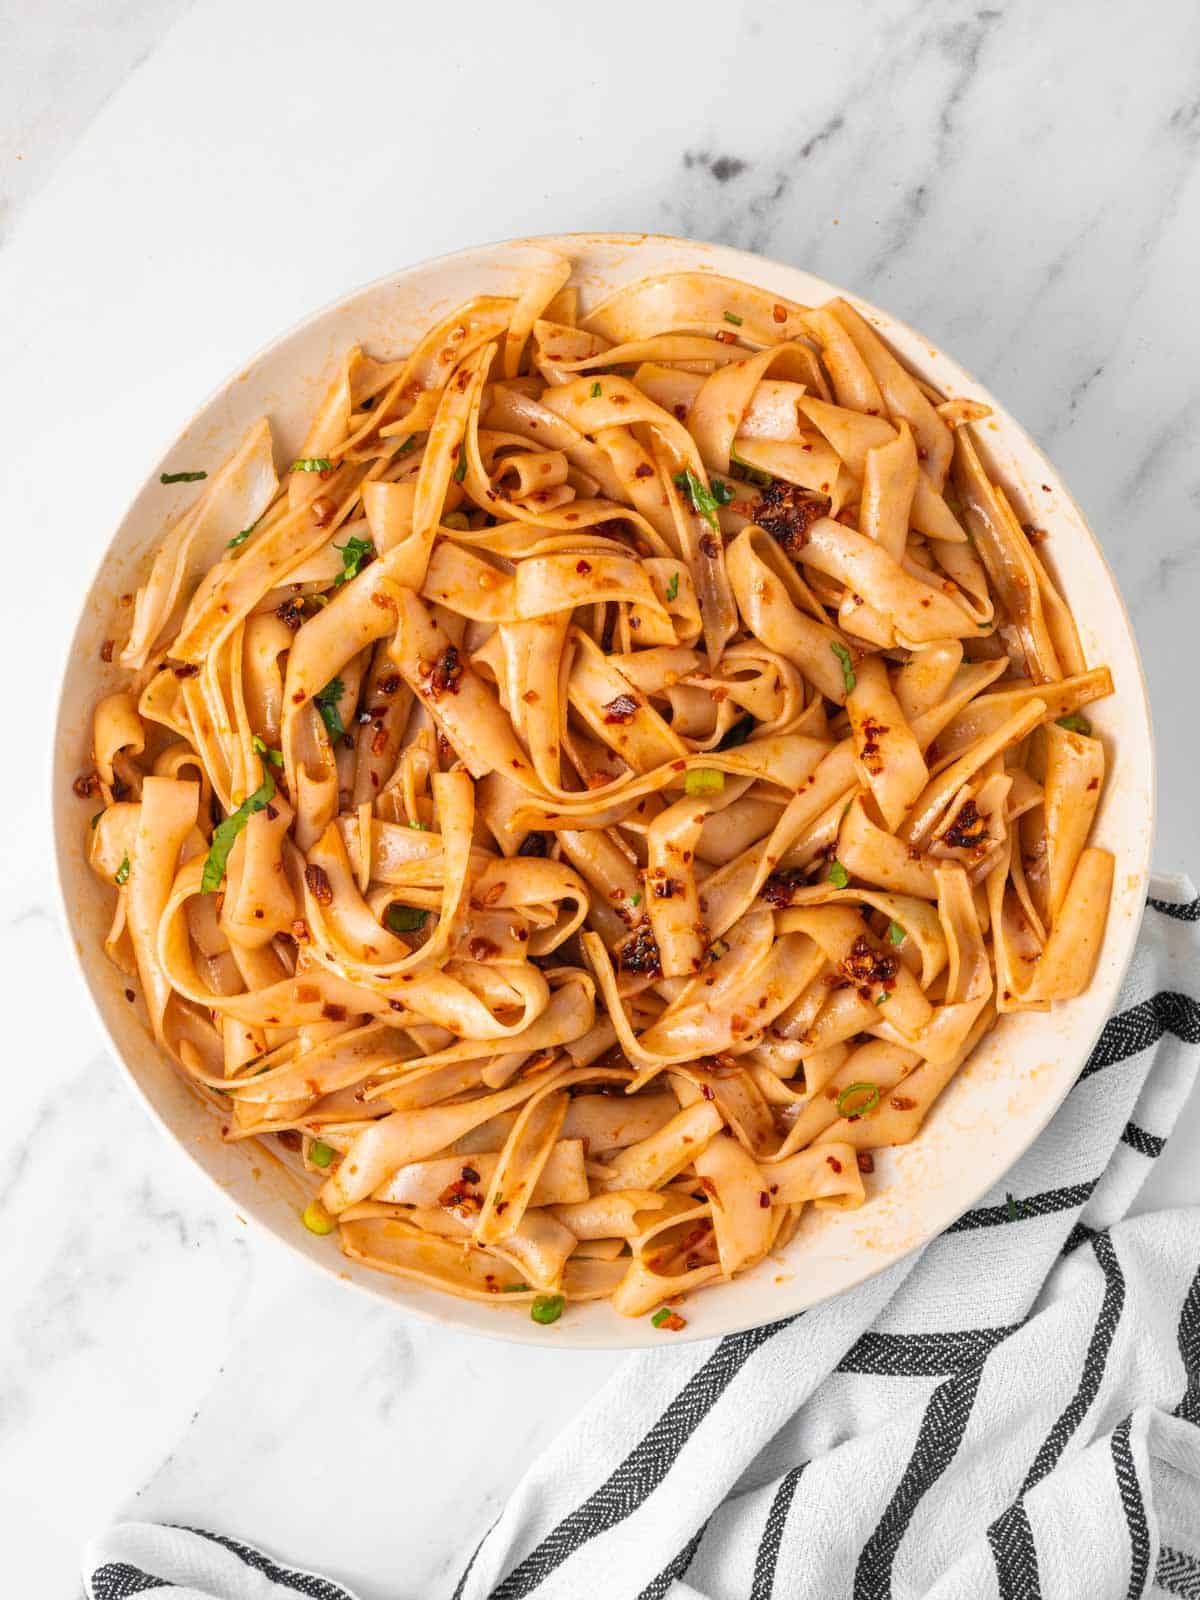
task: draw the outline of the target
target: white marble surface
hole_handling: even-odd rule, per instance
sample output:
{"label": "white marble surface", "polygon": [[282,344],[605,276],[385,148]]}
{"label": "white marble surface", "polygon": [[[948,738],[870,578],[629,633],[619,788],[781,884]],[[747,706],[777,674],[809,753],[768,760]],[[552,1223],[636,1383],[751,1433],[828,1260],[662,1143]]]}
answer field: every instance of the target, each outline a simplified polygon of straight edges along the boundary
{"label": "white marble surface", "polygon": [[[0,1244],[0,1509],[8,1594],[74,1595],[80,1542],[119,1511],[209,1523],[340,1575],[370,1599],[441,1596],[522,1467],[611,1368],[612,1358],[524,1350],[439,1334],[315,1279],[240,1224],[148,1124],[117,1079],[68,967],[47,864],[44,739],[57,665],[75,602],[128,496],[196,401],[268,338],[342,290],[397,265],[483,239],[565,229],[664,229],[737,244],[797,262],[897,310],[976,371],[1048,447],[1092,519],[1127,596],[1144,651],[1160,741],[1159,867],[1200,869],[1195,707],[1200,609],[1200,326],[1193,309],[1200,217],[1200,14],[1179,0],[1154,7],[889,1],[858,6],[610,1],[592,12],[555,4],[360,7],[335,14],[309,0],[132,0],[16,2],[0,7],[0,356],[7,565],[0,644],[10,737],[1,850],[9,1167]],[[1200,1200],[1194,1105],[1146,1200]]]}

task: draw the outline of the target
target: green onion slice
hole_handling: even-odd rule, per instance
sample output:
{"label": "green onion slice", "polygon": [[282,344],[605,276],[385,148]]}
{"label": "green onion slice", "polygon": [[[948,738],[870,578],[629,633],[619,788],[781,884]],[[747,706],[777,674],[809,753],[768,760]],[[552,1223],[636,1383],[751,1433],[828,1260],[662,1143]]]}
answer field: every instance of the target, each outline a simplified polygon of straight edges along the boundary
{"label": "green onion slice", "polygon": [[[881,1095],[877,1085],[870,1082],[858,1082],[849,1086],[839,1094],[837,1102],[838,1115],[855,1120],[875,1110],[880,1103]],[[855,1103],[862,1097],[862,1104]]]}

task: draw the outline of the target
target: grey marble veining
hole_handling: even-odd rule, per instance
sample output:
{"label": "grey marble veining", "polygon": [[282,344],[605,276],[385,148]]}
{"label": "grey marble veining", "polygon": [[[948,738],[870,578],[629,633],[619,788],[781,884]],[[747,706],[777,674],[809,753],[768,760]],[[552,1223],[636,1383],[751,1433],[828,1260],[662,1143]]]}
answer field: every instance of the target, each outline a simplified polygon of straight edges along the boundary
{"label": "grey marble veining", "polygon": [[[30,723],[32,761],[5,789],[0,930],[6,1005],[9,1146],[0,1313],[0,1510],[11,1584],[30,1593],[71,1593],[81,1540],[117,1512],[206,1521],[354,1581],[366,1598],[440,1595],[526,1464],[612,1367],[613,1358],[523,1349],[448,1336],[307,1275],[274,1243],[251,1234],[152,1128],[121,1085],[71,976],[49,873],[39,744],[76,595],[154,453],[225,373],[315,305],[395,265],[488,238],[571,229],[674,230],[791,260],[886,305],[946,348],[1001,397],[1048,449],[1091,518],[1126,595],[1144,651],[1159,737],[1160,867],[1200,870],[1195,694],[1200,583],[1200,325],[1191,310],[1200,228],[1200,12],[1178,0],[1153,8],[887,0],[860,6],[608,1],[601,23],[549,4],[376,9],[366,30],[344,27],[314,1],[156,0],[114,8],[51,0],[4,17],[21,93],[1,96],[0,363],[9,571],[0,644],[9,715]],[[1192,1107],[1155,1179],[1157,1198],[1200,1200],[1192,1155],[1200,1112]],[[27,172],[7,163],[26,145]]]}

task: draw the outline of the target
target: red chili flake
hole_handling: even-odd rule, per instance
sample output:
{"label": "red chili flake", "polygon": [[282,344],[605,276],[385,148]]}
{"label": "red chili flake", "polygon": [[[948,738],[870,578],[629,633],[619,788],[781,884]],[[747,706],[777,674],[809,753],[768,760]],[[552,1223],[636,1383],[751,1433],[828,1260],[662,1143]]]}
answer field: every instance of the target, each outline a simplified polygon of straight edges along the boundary
{"label": "red chili flake", "polygon": [[829,514],[831,507],[830,498],[776,478],[764,491],[757,507],[754,519],[794,560],[807,542],[809,530],[816,521]]}
{"label": "red chili flake", "polygon": [[861,1173],[868,1174],[873,1173],[875,1168],[872,1154],[867,1151],[858,1151],[856,1154],[856,1162],[858,1169]]}
{"label": "red chili flake", "polygon": [[887,988],[894,987],[898,963],[898,957],[876,949],[869,938],[864,934],[857,938],[842,963],[842,970],[854,984],[880,986]]}
{"label": "red chili flake", "polygon": [[195,664],[183,664],[172,667],[172,671],[176,678],[180,680],[186,680],[197,676],[200,670],[199,666]]}
{"label": "red chili flake", "polygon": [[708,1083],[700,1085],[703,1098],[709,1101],[715,1100],[715,1094],[712,1088]]}
{"label": "red chili flake", "polygon": [[576,572],[581,575],[586,575],[592,571],[591,563],[581,558],[576,564]]}
{"label": "red chili flake", "polygon": [[461,1179],[470,1184],[478,1184],[480,1181],[480,1175],[478,1171],[472,1167],[468,1166],[464,1166],[461,1170]]}
{"label": "red chili flake", "polygon": [[677,420],[682,422],[686,420],[688,413],[688,408],[685,404],[675,403],[672,408],[673,413]]}
{"label": "red chili flake", "polygon": [[686,1319],[674,1312],[670,1312],[666,1317],[655,1320],[655,1325],[658,1329],[672,1332],[679,1331],[686,1327]]}
{"label": "red chili flake", "polygon": [[735,335],[727,330],[720,330],[715,334],[715,338],[720,342],[727,344],[732,344],[736,342]]}
{"label": "red chili flake", "polygon": [[700,538],[699,547],[702,554],[709,559],[715,559],[719,552],[720,547],[715,539],[711,535],[705,534]]}
{"label": "red chili flake", "polygon": [[803,875],[798,869],[791,869],[769,875],[760,891],[760,897],[767,901],[774,909],[783,909],[791,905],[795,890],[803,884]]}
{"label": "red chili flake", "polygon": [[294,597],[283,602],[276,608],[275,615],[293,631],[298,630],[304,621],[303,605],[299,598]]}
{"label": "red chili flake", "polygon": [[481,962],[491,958],[499,954],[499,946],[489,939],[482,937],[474,937],[469,940],[468,947],[472,959]]}
{"label": "red chili flake", "polygon": [[462,1211],[479,1211],[482,1203],[478,1195],[472,1191],[469,1185],[464,1179],[460,1178],[446,1187],[438,1196],[437,1204],[446,1209]]}
{"label": "red chili flake", "polygon": [[826,1157],[827,1163],[835,1174],[841,1174],[843,1169],[841,1162],[831,1155]]}
{"label": "red chili flake", "polygon": [[302,1137],[298,1130],[292,1129],[280,1130],[276,1135],[278,1142],[285,1148],[292,1151],[299,1151],[302,1146]]}
{"label": "red chili flake", "polygon": [[450,645],[427,672],[426,691],[435,698],[446,692],[456,694],[459,690],[464,669],[456,646]]}
{"label": "red chili flake", "polygon": [[643,919],[637,926],[630,938],[621,945],[618,951],[618,962],[620,967],[625,970],[653,977],[661,977],[661,960],[659,951],[648,921]]}
{"label": "red chili flake", "polygon": [[861,758],[868,771],[877,775],[883,771],[880,740],[891,730],[869,714],[861,725],[861,735],[863,740]]}
{"label": "red chili flake", "polygon": [[634,477],[639,479],[643,479],[653,475],[653,467],[648,463],[642,462],[635,468]]}
{"label": "red chili flake", "polygon": [[333,902],[333,891],[327,874],[323,868],[315,864],[311,864],[306,867],[304,875],[306,885],[319,905],[327,905]]}
{"label": "red chili flake", "polygon": [[974,800],[969,798],[962,805],[944,836],[946,843],[952,847],[969,850],[977,848],[986,842],[988,835],[988,823],[986,818],[980,813]]}
{"label": "red chili flake", "polygon": [[393,999],[389,999],[388,1003],[389,1009],[395,1012],[404,1012],[406,1009],[405,1003],[401,1001]]}
{"label": "red chili flake", "polygon": [[127,1001],[131,1003],[135,1001],[135,991],[129,987],[124,990],[124,996]]}
{"label": "red chili flake", "polygon": [[668,877],[653,883],[653,897],[660,899],[669,899],[683,892],[683,886],[679,881]]}
{"label": "red chili flake", "polygon": [[766,1190],[762,1190],[759,1196],[759,1204],[761,1208],[769,1208],[771,1203],[769,1194]]}
{"label": "red chili flake", "polygon": [[75,779],[72,785],[72,790],[76,797],[83,799],[91,797],[99,793],[101,786],[98,774],[94,771],[90,773],[81,775]]}
{"label": "red chili flake", "polygon": [[605,724],[629,724],[637,713],[640,704],[632,696],[622,693],[609,702],[603,705],[604,720]]}
{"label": "red chili flake", "polygon": [[299,943],[307,941],[309,935],[307,925],[305,921],[301,919],[295,919],[291,926],[291,933],[294,940]]}
{"label": "red chili flake", "polygon": [[893,1096],[890,1100],[890,1104],[895,1110],[902,1111],[913,1109],[916,1105],[916,1101],[908,1097],[902,1096]]}
{"label": "red chili flake", "polygon": [[781,304],[773,304],[772,313],[773,320],[777,323],[784,323],[787,319],[787,311]]}
{"label": "red chili flake", "polygon": [[378,686],[378,692],[389,697],[398,691],[401,683],[401,679],[398,673],[392,673],[381,680]]}
{"label": "red chili flake", "polygon": [[110,663],[112,660],[115,640],[109,639],[102,644],[100,651],[100,659],[105,663]]}
{"label": "red chili flake", "polygon": [[322,1007],[322,1016],[331,1021],[340,1022],[346,1020],[346,1006],[339,1004],[327,1002]]}
{"label": "red chili flake", "polygon": [[372,736],[370,748],[372,756],[380,756],[385,752],[388,742],[388,735],[386,729],[381,729]]}

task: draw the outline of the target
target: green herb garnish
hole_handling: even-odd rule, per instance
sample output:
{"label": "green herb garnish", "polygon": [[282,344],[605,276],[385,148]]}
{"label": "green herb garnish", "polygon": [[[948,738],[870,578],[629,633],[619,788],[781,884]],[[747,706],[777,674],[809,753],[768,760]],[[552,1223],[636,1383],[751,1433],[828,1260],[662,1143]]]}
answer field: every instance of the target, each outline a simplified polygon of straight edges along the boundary
{"label": "green herb garnish", "polygon": [[830,648],[839,661],[842,669],[845,691],[847,695],[855,689],[857,681],[853,668],[852,658],[848,647],[839,641],[831,642]]}
{"label": "green herb garnish", "polygon": [[236,548],[242,545],[249,538],[258,523],[254,523],[240,532],[227,542],[227,548]]}
{"label": "green herb garnish", "polygon": [[1008,1221],[1014,1221],[1018,1220],[1020,1214],[1017,1202],[1011,1192],[1006,1192],[1006,1212]]}
{"label": "green herb garnish", "polygon": [[333,1147],[318,1138],[311,1143],[308,1153],[308,1158],[311,1163],[319,1168],[325,1169],[329,1167],[335,1154]]}
{"label": "green herb garnish", "polygon": [[331,741],[342,736],[345,730],[337,703],[346,690],[342,679],[336,676],[313,698]]}
{"label": "green herb garnish", "polygon": [[772,475],[764,470],[755,467],[750,463],[737,455],[731,446],[730,453],[731,471],[733,467],[739,468],[744,479],[753,485],[764,488],[769,487],[774,481]]}
{"label": "green herb garnish", "polygon": [[430,913],[426,910],[399,904],[393,904],[388,907],[384,917],[385,925],[396,934],[416,932],[423,927]]}
{"label": "green herb garnish", "polygon": [[1073,714],[1057,719],[1057,725],[1067,730],[1090,736],[1092,731],[1091,725],[1086,718],[1078,714]]}
{"label": "green herb garnish", "polygon": [[130,874],[131,866],[128,854],[125,853],[121,862],[114,875],[114,881],[119,886],[123,886],[128,881]]}
{"label": "green herb garnish", "polygon": [[327,472],[333,470],[331,461],[327,458],[319,457],[317,458],[299,458],[292,463],[290,471],[294,473],[299,472],[314,473]]}
{"label": "green herb garnish", "polygon": [[547,1325],[554,1323],[560,1318],[565,1305],[565,1296],[559,1295],[538,1295],[531,1304],[530,1311],[531,1319],[540,1324]]}
{"label": "green herb garnish", "polygon": [[692,768],[686,772],[684,782],[685,793],[691,797],[704,797],[721,793],[725,785],[725,773],[719,769],[705,768]]}
{"label": "green herb garnish", "polygon": [[376,552],[372,540],[351,536],[344,545],[333,544],[333,548],[342,554],[343,570],[334,581],[335,589],[357,576],[366,562],[374,558]]}
{"label": "green herb garnish", "polygon": [[284,764],[282,752],[267,746],[265,742],[258,735],[252,735],[252,748],[263,760],[278,768],[282,768]]}
{"label": "green herb garnish", "polygon": [[519,1282],[513,1284],[501,1285],[500,1293],[508,1293],[529,1292],[530,1288],[530,1284],[523,1282]]}
{"label": "green herb garnish", "polygon": [[630,906],[635,907],[641,903],[643,896],[640,891],[629,896],[629,902]]}
{"label": "green herb garnish", "polygon": [[829,880],[838,889],[845,889],[850,883],[850,874],[842,863],[835,858],[830,865]]}
{"label": "green herb garnish", "polygon": [[717,516],[718,502],[689,466],[675,475],[673,481],[680,490],[688,495],[693,510],[707,521],[713,529],[719,531],[719,522]]}
{"label": "green herb garnish", "polygon": [[723,312],[724,320],[734,325],[739,326],[743,325],[743,318],[727,310]]}
{"label": "green herb garnish", "polygon": [[881,1005],[890,999],[890,991],[884,990],[879,993],[875,998],[874,1003],[877,1006]]}
{"label": "green herb garnish", "polygon": [[407,825],[412,829],[423,831],[430,831],[428,824],[420,820],[412,820]]}
{"label": "green herb garnish", "polygon": [[898,946],[902,944],[906,936],[906,932],[905,928],[893,920],[889,922],[888,933],[889,942],[894,946]]}
{"label": "green herb garnish", "polygon": [[713,478],[711,482],[712,495],[719,505],[727,505],[733,501],[736,496],[736,491],[731,484],[721,479]]}
{"label": "green herb garnish", "polygon": [[676,571],[669,581],[665,591],[665,597],[668,602],[674,601],[677,597],[679,590],[680,575]]}
{"label": "green herb garnish", "polygon": [[205,471],[187,471],[176,473],[160,473],[160,484],[167,485],[183,482],[192,482],[204,480],[208,476]]}
{"label": "green herb garnish", "polygon": [[453,476],[453,481],[460,485],[464,480],[467,468],[467,462],[465,452],[465,445],[460,445],[456,464]]}
{"label": "green herb garnish", "polygon": [[403,456],[410,452],[416,445],[416,435],[411,433],[399,447],[395,454],[398,456]]}
{"label": "green herb garnish", "polygon": [[93,831],[96,828],[104,814],[104,809],[102,809],[94,814],[90,820],[90,827]]}
{"label": "green herb garnish", "polygon": [[[876,1084],[869,1082],[858,1082],[849,1086],[839,1094],[836,1105],[838,1114],[851,1120],[856,1120],[877,1108],[881,1098],[880,1090]],[[861,1105],[853,1104],[860,1097],[865,1097]]]}
{"label": "green herb garnish", "polygon": [[201,876],[201,893],[218,891],[224,878],[228,856],[237,838],[253,815],[265,808],[275,795],[276,787],[273,779],[268,772],[261,787],[243,801],[242,805],[214,829],[211,843]]}
{"label": "green herb garnish", "polygon": [[599,398],[602,393],[602,387],[601,382],[597,381],[593,383],[590,392],[590,399]]}

